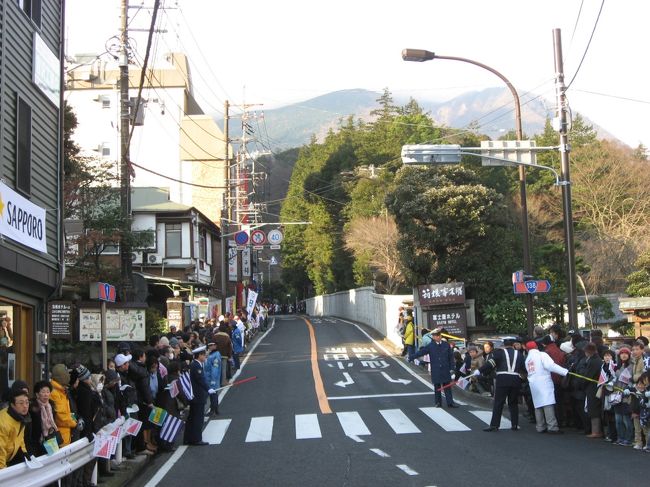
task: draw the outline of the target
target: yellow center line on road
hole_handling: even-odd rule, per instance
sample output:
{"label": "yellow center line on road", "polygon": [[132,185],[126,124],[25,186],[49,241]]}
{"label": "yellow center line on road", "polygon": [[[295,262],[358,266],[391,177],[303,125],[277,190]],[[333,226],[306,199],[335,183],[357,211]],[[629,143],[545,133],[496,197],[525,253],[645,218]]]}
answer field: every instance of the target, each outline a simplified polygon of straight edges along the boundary
{"label": "yellow center line on road", "polygon": [[311,366],[315,385],[315,389],[320,409],[322,414],[330,414],[332,413],[327,396],[325,392],[323,383],[318,364],[318,353],[314,327],[308,319],[303,317],[308,327],[310,336]]}

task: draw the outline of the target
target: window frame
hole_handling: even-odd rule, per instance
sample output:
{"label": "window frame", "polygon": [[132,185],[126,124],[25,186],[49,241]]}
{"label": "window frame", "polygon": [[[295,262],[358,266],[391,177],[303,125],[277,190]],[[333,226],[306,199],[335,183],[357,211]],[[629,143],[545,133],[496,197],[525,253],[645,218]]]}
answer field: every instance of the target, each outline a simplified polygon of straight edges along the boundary
{"label": "window frame", "polygon": [[[182,258],[182,222],[165,222],[165,258]],[[171,233],[178,233],[178,255],[170,253],[170,247],[169,242]],[[179,228],[170,228],[170,226],[177,227]]]}
{"label": "window frame", "polygon": [[[16,152],[15,157],[15,189],[25,196],[31,196],[32,183],[32,179],[33,119],[33,111],[31,105],[22,97],[17,92],[16,97],[16,144],[15,148]],[[23,128],[25,129],[25,133],[26,140],[21,144],[23,132]],[[21,114],[22,108],[28,109],[28,117],[23,113]],[[22,125],[24,118],[28,118],[28,124],[24,127]],[[26,160],[22,160],[24,156]]]}

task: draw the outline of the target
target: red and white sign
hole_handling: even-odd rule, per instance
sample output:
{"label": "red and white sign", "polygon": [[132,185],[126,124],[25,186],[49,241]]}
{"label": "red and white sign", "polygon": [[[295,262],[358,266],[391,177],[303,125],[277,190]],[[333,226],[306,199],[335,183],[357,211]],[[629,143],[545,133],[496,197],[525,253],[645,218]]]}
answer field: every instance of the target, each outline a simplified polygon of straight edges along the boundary
{"label": "red and white sign", "polygon": [[256,229],[251,232],[251,241],[253,245],[264,245],[266,242],[266,235],[264,231],[262,230]]}

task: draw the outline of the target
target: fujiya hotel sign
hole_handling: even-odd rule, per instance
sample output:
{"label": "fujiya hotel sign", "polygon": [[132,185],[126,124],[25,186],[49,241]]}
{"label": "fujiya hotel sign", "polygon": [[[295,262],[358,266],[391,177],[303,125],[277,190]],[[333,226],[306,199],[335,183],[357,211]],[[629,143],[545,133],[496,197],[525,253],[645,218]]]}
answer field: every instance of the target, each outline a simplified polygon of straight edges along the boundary
{"label": "fujiya hotel sign", "polygon": [[7,237],[31,248],[42,252],[47,253],[46,236],[46,210],[34,204],[1,182],[0,183],[0,235]]}

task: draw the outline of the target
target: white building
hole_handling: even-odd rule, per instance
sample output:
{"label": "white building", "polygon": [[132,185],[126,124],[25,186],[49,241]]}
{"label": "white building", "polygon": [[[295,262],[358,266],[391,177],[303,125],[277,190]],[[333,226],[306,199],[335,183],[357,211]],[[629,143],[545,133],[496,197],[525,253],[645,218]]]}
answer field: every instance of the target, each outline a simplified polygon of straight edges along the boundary
{"label": "white building", "polygon": [[[175,53],[167,56],[166,64],[147,69],[142,97],[130,146],[130,158],[134,165],[133,187],[169,187],[171,200],[198,209],[214,222],[219,222],[224,192],[224,183],[224,164],[226,144],[224,135],[211,116],[205,114],[194,98],[192,82],[187,59],[183,54]],[[78,126],[74,135],[75,142],[81,147],[83,155],[115,161],[115,172],[119,174],[120,138],[119,68],[96,59],[96,55],[79,55],[76,60],[78,65],[67,72],[67,101],[77,114]],[[129,96],[135,105],[142,69],[129,67],[130,88]]]}

